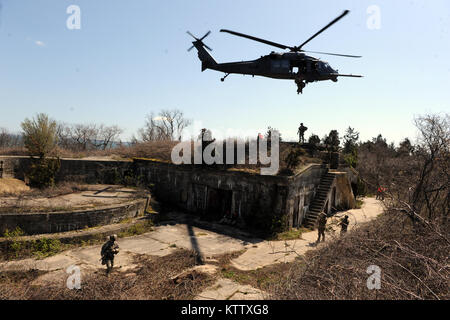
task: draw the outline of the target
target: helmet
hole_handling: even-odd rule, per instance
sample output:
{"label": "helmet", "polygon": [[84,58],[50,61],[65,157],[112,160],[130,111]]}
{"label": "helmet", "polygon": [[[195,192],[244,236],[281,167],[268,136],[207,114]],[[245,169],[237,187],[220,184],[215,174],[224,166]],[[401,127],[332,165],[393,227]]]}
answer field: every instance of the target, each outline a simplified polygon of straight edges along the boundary
{"label": "helmet", "polygon": [[117,235],[115,234],[112,235],[108,238],[113,241],[117,240]]}

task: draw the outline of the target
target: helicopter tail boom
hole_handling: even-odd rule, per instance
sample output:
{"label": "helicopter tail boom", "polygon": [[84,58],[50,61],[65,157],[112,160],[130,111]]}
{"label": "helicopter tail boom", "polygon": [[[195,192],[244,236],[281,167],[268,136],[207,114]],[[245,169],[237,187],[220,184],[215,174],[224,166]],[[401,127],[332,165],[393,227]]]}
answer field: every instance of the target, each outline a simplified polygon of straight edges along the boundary
{"label": "helicopter tail boom", "polygon": [[202,71],[215,66],[218,64],[208,51],[204,48],[203,43],[194,43],[194,45],[198,52],[198,56],[200,60],[202,63]]}

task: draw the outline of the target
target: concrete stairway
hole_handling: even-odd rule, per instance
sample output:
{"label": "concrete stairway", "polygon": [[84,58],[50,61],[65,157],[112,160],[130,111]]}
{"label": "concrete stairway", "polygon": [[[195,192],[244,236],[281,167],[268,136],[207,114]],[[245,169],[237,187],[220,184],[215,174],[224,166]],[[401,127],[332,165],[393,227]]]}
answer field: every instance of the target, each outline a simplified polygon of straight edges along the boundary
{"label": "concrete stairway", "polygon": [[318,216],[325,206],[327,197],[331,189],[331,187],[335,179],[335,174],[328,172],[322,176],[320,184],[316,192],[315,198],[310,205],[304,221],[303,223],[305,227],[312,228],[316,228],[316,223]]}

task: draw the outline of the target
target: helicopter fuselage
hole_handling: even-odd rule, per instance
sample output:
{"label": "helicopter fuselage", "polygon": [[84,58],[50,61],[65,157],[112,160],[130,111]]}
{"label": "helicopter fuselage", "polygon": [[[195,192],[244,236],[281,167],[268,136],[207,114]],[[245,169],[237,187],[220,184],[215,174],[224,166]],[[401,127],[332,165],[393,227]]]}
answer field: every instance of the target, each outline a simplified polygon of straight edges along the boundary
{"label": "helicopter fuselage", "polygon": [[194,47],[197,49],[199,58],[202,63],[202,71],[209,69],[223,72],[226,74],[220,81],[224,81],[229,74],[238,74],[268,77],[268,78],[294,80],[297,86],[297,93],[301,93],[306,83],[320,81],[331,80],[336,82],[338,77],[363,77],[359,75],[342,74],[330,67],[328,63],[314,57],[306,55],[305,52],[355,58],[360,58],[361,56],[324,52],[306,51],[302,49],[305,45],[337,22],[349,13],[349,10],[345,10],[342,14],[333,20],[308,39],[298,46],[289,46],[235,31],[225,29],[221,29],[220,32],[224,32],[279,48],[285,50],[289,49],[289,52],[280,53],[272,52],[268,55],[262,56],[258,59],[249,61],[222,63],[217,63],[211,55],[206,50],[212,51],[213,50],[202,42],[212,31],[208,31],[203,37],[198,38],[188,31],[186,32],[195,39],[188,51],[192,50]]}
{"label": "helicopter fuselage", "polygon": [[297,80],[301,80],[307,82],[330,80],[337,81],[337,71],[333,70],[326,62],[320,60],[302,53],[293,52],[283,53],[277,53],[273,52],[256,60],[237,62],[221,63],[207,66],[206,68],[230,74],[240,74],[256,76],[260,76],[278,79]]}

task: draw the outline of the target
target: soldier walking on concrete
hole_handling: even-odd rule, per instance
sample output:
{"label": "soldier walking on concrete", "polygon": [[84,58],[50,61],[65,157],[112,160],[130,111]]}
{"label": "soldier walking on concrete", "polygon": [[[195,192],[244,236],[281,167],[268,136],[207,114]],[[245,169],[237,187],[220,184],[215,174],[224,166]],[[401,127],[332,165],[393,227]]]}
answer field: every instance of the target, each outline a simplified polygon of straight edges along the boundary
{"label": "soldier walking on concrete", "polygon": [[325,241],[325,229],[327,220],[327,216],[325,212],[322,211],[319,215],[318,218],[318,236],[317,243],[319,243],[322,236],[322,241]]}
{"label": "soldier walking on concrete", "polygon": [[112,271],[114,264],[114,256],[119,253],[119,247],[117,243],[114,242],[117,240],[117,235],[113,235],[109,236],[108,241],[102,246],[101,253],[101,257],[102,265],[106,264],[107,268],[107,274],[108,274]]}
{"label": "soldier walking on concrete", "polygon": [[347,231],[348,226],[349,224],[348,215],[345,215],[341,220],[339,224],[341,226],[341,230],[340,234],[342,235],[346,233]]}
{"label": "soldier walking on concrete", "polygon": [[306,132],[308,128],[303,125],[303,123],[301,123],[299,129],[298,127],[299,143],[304,143],[305,141],[304,137],[304,133]]}

